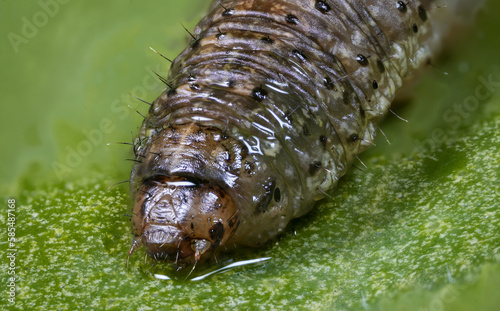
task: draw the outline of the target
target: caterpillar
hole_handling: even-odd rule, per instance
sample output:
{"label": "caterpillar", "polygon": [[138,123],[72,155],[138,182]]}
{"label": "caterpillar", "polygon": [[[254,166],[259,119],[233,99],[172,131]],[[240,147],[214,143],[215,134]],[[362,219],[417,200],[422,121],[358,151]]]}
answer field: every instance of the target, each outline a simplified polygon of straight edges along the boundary
{"label": "caterpillar", "polygon": [[259,246],[283,232],[290,220],[304,215],[337,184],[356,155],[371,145],[376,135],[377,125],[387,112],[399,89],[425,66],[438,51],[454,17],[464,10],[473,1],[395,0],[216,0],[211,5],[208,13],[194,29],[192,42],[172,63],[166,83],[169,87],[152,104],[134,143],[135,163],[131,172],[130,191],[133,202],[132,231],[134,238],[128,257],[142,245],[153,259],[170,261],[181,268],[205,259],[211,254],[235,246]]}

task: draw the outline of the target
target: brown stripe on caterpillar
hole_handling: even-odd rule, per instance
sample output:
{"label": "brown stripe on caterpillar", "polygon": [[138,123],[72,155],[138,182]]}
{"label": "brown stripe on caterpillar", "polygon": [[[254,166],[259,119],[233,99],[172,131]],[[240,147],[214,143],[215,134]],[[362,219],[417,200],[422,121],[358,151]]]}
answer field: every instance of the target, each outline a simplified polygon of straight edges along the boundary
{"label": "brown stripe on caterpillar", "polygon": [[135,238],[129,254],[142,244],[151,257],[170,261],[182,266],[208,258],[211,253],[235,245],[258,246],[280,234],[291,220],[308,212],[316,200],[323,198],[345,173],[350,162],[373,142],[378,123],[388,110],[397,90],[406,78],[412,76],[437,51],[440,35],[446,34],[448,20],[457,2],[444,0],[448,6],[446,10],[430,10],[434,1],[316,0],[224,0],[213,2],[206,17],[199,23],[192,34],[192,43],[174,60],[166,82],[173,87],[155,100],[142,126],[134,148],[138,160],[131,173],[131,192],[134,202],[132,225]]}

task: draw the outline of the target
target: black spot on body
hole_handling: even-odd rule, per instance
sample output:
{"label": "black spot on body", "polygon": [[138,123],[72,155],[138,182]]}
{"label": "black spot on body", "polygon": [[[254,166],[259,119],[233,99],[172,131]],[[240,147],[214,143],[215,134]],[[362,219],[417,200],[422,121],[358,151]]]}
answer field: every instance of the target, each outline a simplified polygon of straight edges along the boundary
{"label": "black spot on body", "polygon": [[191,45],[191,48],[194,49],[198,48],[200,46],[199,42],[200,44],[200,39],[196,39]]}
{"label": "black spot on body", "polygon": [[359,139],[359,136],[355,133],[354,133],[349,136],[349,140],[353,142]]}
{"label": "black spot on body", "polygon": [[296,49],[295,48],[292,52],[293,55],[301,61],[303,61],[307,60],[307,58],[302,51],[300,51]]}
{"label": "black spot on body", "polygon": [[251,175],[254,174],[253,169],[253,165],[255,164],[247,161],[246,160],[244,167],[245,165],[245,169],[247,173],[247,174]]}
{"label": "black spot on body", "polygon": [[261,40],[263,42],[266,44],[273,44],[274,42],[275,41],[268,36],[264,36],[266,37],[262,37]]}
{"label": "black spot on body", "polygon": [[322,13],[325,14],[331,10],[331,7],[324,1],[318,0],[317,2],[316,0],[315,8]]}
{"label": "black spot on body", "polygon": [[373,89],[378,89],[378,84],[376,80],[373,80],[372,85]]}
{"label": "black spot on body", "polygon": [[358,54],[356,58],[356,60],[360,65],[364,66],[368,66],[368,62],[369,64],[367,57],[363,56],[365,55],[359,54]]}
{"label": "black spot on body", "polygon": [[321,162],[317,161],[310,163],[308,171],[309,175],[313,176],[320,170],[321,166]]}
{"label": "black spot on body", "polygon": [[232,88],[236,86],[236,81],[231,79],[232,80],[228,80],[228,87]]}
{"label": "black spot on body", "polygon": [[265,191],[263,195],[259,200],[257,204],[257,212],[263,213],[263,212],[267,211],[269,205],[273,197],[275,188],[275,182],[276,181],[272,180],[264,184],[264,189]]}
{"label": "black spot on body", "polygon": [[334,84],[332,80],[329,76],[325,76],[324,79],[324,84],[327,89],[332,90],[334,89]]}
{"label": "black spot on body", "polygon": [[[219,192],[219,197],[222,199],[224,199],[226,195],[227,194],[223,191]],[[216,189],[212,186],[211,188],[212,188],[215,193]],[[218,206],[220,207],[222,206],[219,202]]]}
{"label": "black spot on body", "polygon": [[287,16],[286,14],[285,20],[287,23],[297,25],[299,21],[297,17],[296,16],[292,14],[288,14]]}
{"label": "black spot on body", "polygon": [[277,203],[278,202],[281,200],[281,196],[280,189],[278,188],[276,188],[274,192],[274,199]]}
{"label": "black spot on body", "polygon": [[367,117],[366,116],[365,113],[365,109],[361,106],[359,108],[360,112],[360,116],[363,118]]}
{"label": "black spot on body", "polygon": [[398,11],[400,11],[402,13],[406,13],[407,11],[407,5],[402,1],[397,1],[397,7]]}
{"label": "black spot on body", "polygon": [[251,96],[253,99],[259,102],[260,102],[267,98],[267,91],[261,87],[257,87],[252,91]]}
{"label": "black spot on body", "polygon": [[426,21],[427,19],[427,14],[425,9],[421,6],[418,7],[418,12],[419,16],[422,21]]}
{"label": "black spot on body", "polygon": [[220,222],[216,222],[209,230],[209,234],[210,238],[213,242],[212,244],[212,248],[215,248],[219,246],[222,239],[224,235],[224,227],[222,223]]}
{"label": "black spot on body", "polygon": [[328,140],[326,136],[322,135],[319,137],[319,139],[323,146],[323,147],[327,148],[326,147],[327,140]]}
{"label": "black spot on body", "polygon": [[415,24],[413,24],[412,29],[414,33],[418,33],[418,26]]}
{"label": "black spot on body", "polygon": [[234,9],[232,8],[228,8],[226,9],[222,12],[222,16],[232,16],[234,13]]}
{"label": "black spot on body", "polygon": [[384,73],[385,71],[385,67],[382,61],[381,60],[377,60],[377,66],[380,73]]}
{"label": "black spot on body", "polygon": [[176,87],[172,88],[167,91],[167,95],[169,96],[177,94],[176,93],[176,88],[174,88]]}
{"label": "black spot on body", "polygon": [[186,204],[188,201],[188,197],[184,194],[186,193],[181,193],[181,199],[182,203]]}

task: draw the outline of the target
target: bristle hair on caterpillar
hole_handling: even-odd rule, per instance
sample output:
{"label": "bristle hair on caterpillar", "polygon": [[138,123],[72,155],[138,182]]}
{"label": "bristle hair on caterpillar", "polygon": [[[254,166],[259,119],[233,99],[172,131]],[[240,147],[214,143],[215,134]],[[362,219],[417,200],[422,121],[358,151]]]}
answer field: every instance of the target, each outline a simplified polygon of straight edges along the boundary
{"label": "bristle hair on caterpillar", "polygon": [[373,144],[379,122],[388,112],[399,88],[415,76],[440,50],[443,37],[447,35],[457,12],[473,1],[457,1],[331,0],[216,0],[211,5],[207,14],[190,33],[191,42],[171,63],[168,77],[162,79],[168,87],[152,104],[134,143],[135,162],[131,172],[130,191],[133,202],[132,230],[134,238],[129,256],[142,245],[153,259],[170,261],[181,268],[202,261],[216,253],[240,246],[260,246],[283,232],[290,221],[309,212],[316,202],[333,189],[357,155]]}

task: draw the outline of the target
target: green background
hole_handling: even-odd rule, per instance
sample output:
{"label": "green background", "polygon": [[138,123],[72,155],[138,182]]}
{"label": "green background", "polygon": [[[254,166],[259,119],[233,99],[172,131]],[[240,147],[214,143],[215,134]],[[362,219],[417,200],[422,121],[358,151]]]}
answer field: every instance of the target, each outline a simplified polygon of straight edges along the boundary
{"label": "green background", "polygon": [[[1,99],[0,128],[2,147],[0,158],[1,232],[2,257],[0,261],[2,288],[0,305],[22,310],[109,309],[151,310],[260,309],[467,310],[500,310],[500,233],[499,156],[500,90],[496,87],[488,97],[479,99],[475,93],[482,77],[500,81],[499,2],[489,1],[469,34],[459,33],[457,37],[467,37],[449,50],[421,80],[411,101],[396,110],[408,123],[389,115],[382,127],[391,144],[380,135],[374,147],[360,157],[369,167],[363,171],[352,169],[329,199],[322,201],[312,213],[296,221],[279,241],[261,249],[234,255],[234,260],[272,257],[263,264],[245,266],[198,281],[157,280],[153,274],[170,274],[167,266],[144,263],[142,249],[134,255],[127,270],[126,255],[130,244],[129,211],[126,185],[108,186],[128,178],[131,154],[130,147],[109,143],[132,140],[142,119],[133,109],[145,112],[147,107],[131,97],[132,94],[151,101],[162,91],[162,84],[152,78],[151,68],[165,75],[169,64],[150,50],[149,45],[173,59],[188,41],[180,22],[191,30],[209,5],[208,1],[80,1],[24,1],[0,0],[0,89]],[[16,273],[17,293],[15,306],[7,302],[7,265],[7,198],[16,198],[16,226],[17,248]],[[50,6],[44,10],[40,3],[59,3],[58,7]]]}

